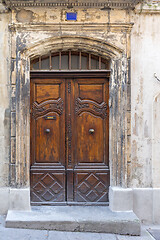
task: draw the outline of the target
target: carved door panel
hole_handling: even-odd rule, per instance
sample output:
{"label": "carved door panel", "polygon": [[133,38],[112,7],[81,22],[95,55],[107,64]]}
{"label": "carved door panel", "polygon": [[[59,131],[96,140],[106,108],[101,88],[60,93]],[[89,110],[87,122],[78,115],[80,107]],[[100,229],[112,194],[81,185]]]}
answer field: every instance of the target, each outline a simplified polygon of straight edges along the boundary
{"label": "carved door panel", "polygon": [[72,101],[73,106],[72,107],[72,116],[74,116],[73,125],[72,123],[73,140],[72,138],[73,143],[72,147],[73,147],[72,155],[73,161],[73,178],[74,184],[73,191],[74,193],[73,200],[77,202],[108,202],[109,172],[109,155],[108,151],[109,147],[109,109],[107,103],[108,103],[109,93],[108,81],[106,79],[102,79],[76,79],[73,84],[73,89],[74,101]]}
{"label": "carved door panel", "polygon": [[109,91],[107,78],[86,78],[82,79],[76,78],[66,79],[33,79],[31,83],[31,201],[35,204],[55,204],[55,202],[108,202],[109,172],[109,159],[108,154],[109,128],[109,112],[108,105]]}
{"label": "carved door panel", "polygon": [[64,80],[56,79],[51,80],[47,79],[43,80],[33,79],[31,85],[31,147],[31,201],[35,203],[44,203],[61,202],[65,201],[65,106],[65,87]]}

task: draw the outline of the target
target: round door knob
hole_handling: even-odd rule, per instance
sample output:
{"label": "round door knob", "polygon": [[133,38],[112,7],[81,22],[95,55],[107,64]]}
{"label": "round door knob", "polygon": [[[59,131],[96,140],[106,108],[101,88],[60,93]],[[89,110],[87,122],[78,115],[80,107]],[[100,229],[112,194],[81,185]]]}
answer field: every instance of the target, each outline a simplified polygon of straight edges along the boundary
{"label": "round door knob", "polygon": [[46,131],[45,129],[46,133],[50,133],[50,129],[46,129]]}
{"label": "round door knob", "polygon": [[93,129],[89,129],[89,133],[93,134],[95,130]]}

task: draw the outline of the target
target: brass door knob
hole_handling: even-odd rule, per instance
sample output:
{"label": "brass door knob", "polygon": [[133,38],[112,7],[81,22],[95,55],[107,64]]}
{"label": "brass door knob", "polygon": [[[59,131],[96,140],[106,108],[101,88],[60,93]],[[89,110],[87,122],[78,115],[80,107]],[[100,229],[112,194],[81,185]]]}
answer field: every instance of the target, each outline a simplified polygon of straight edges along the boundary
{"label": "brass door knob", "polygon": [[50,129],[46,129],[46,131],[45,129],[46,133],[50,133]]}
{"label": "brass door knob", "polygon": [[89,133],[93,134],[95,130],[93,129],[89,129]]}

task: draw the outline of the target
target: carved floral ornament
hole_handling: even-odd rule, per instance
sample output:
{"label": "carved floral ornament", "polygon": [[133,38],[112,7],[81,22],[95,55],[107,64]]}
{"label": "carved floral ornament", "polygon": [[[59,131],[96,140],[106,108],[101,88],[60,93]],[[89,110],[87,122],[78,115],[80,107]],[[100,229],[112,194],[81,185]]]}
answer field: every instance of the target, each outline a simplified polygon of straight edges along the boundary
{"label": "carved floral ornament", "polygon": [[59,7],[76,8],[80,7],[87,8],[100,8],[103,10],[112,8],[125,9],[134,9],[135,5],[139,2],[142,0],[139,0],[95,0],[76,0],[78,1],[72,0],[4,0],[5,4],[9,7],[12,8],[16,8],[16,7],[20,8],[25,7]]}

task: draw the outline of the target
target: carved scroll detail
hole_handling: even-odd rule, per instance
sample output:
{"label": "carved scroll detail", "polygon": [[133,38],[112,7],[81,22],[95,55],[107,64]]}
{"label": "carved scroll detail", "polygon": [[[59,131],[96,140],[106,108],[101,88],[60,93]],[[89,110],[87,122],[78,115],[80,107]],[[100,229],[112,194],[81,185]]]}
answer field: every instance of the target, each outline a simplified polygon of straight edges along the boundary
{"label": "carved scroll detail", "polygon": [[75,104],[75,113],[78,115],[83,112],[85,111],[90,112],[103,118],[106,118],[107,116],[107,104],[104,102],[103,102],[100,104],[97,103],[93,101],[89,100],[82,100],[79,98],[77,98]]}
{"label": "carved scroll detail", "polygon": [[75,107],[75,111],[78,115],[79,111],[80,110],[84,109],[89,108],[89,104],[87,103],[82,103],[83,100],[80,100],[78,97],[76,100]]}
{"label": "carved scroll detail", "polygon": [[93,105],[93,109],[98,113],[104,118],[107,117],[107,110],[106,112],[107,108],[107,104],[104,104],[103,107],[99,106],[100,107],[94,106]]}
{"label": "carved scroll detail", "polygon": [[39,104],[36,102],[35,101],[32,105],[32,116],[35,118],[43,115],[50,112],[57,112],[60,116],[63,112],[63,101],[60,97],[58,100],[49,100]]}

